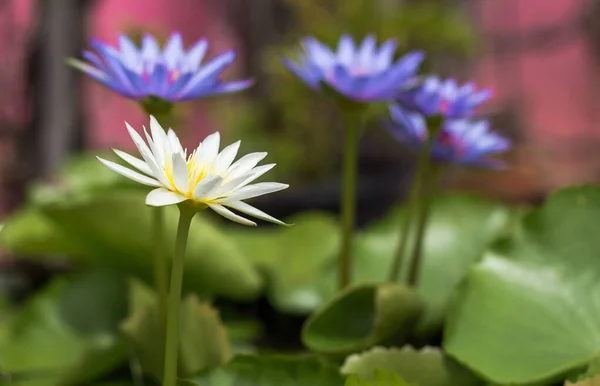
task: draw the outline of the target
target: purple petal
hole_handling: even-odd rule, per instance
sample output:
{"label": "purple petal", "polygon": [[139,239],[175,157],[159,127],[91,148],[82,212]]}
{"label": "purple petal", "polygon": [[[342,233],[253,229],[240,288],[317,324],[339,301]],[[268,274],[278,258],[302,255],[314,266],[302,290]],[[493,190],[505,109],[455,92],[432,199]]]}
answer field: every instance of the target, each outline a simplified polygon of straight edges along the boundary
{"label": "purple petal", "polygon": [[127,68],[132,69],[137,72],[141,74],[142,67],[141,58],[138,51],[137,47],[133,44],[129,38],[121,34],[118,38],[119,45],[120,49],[120,57],[122,62]]}
{"label": "purple petal", "polygon": [[161,51],[156,39],[151,35],[147,34],[144,35],[142,43],[141,56],[144,63],[144,71],[150,74],[153,70],[153,66],[160,60]]}
{"label": "purple petal", "polygon": [[336,59],[334,53],[327,47],[315,39],[313,38],[306,38],[303,42],[304,49],[312,62],[317,66],[324,69],[334,67]]}
{"label": "purple petal", "polygon": [[319,77],[312,72],[306,69],[300,67],[289,59],[285,58],[283,60],[284,65],[299,78],[305,83],[309,86],[314,89],[319,89]]}
{"label": "purple petal", "polygon": [[249,88],[255,82],[252,80],[245,80],[241,81],[237,81],[233,82],[221,83],[209,88],[199,88],[196,93],[186,94],[181,100],[186,100],[200,97],[205,96],[212,96],[231,93],[243,90]]}
{"label": "purple petal", "polygon": [[83,57],[93,64],[99,69],[103,71],[104,71],[108,70],[105,64],[100,58],[97,54],[91,51],[84,51],[83,53]]}
{"label": "purple petal", "polygon": [[172,71],[176,69],[180,60],[182,59],[184,54],[183,41],[180,33],[174,32],[170,37],[168,41],[163,50],[163,59],[166,63],[169,71]]}
{"label": "purple petal", "polygon": [[193,89],[195,89],[198,84],[206,80],[211,78],[221,72],[227,67],[232,64],[235,59],[236,55],[234,50],[230,50],[214,59],[208,63],[197,72],[188,83],[175,97],[180,98],[185,94],[191,93]]}
{"label": "purple petal", "polygon": [[336,54],[337,58],[336,62],[347,67],[351,67],[354,61],[355,49],[353,39],[350,35],[344,34],[341,39],[339,43],[337,52]]}
{"label": "purple petal", "polygon": [[208,48],[208,44],[206,40],[202,39],[193,45],[191,49],[187,53],[181,68],[181,72],[194,72],[198,70]]}
{"label": "purple petal", "polygon": [[166,94],[169,86],[169,72],[167,68],[164,64],[159,64],[155,66],[154,71],[150,75],[148,89],[149,94],[161,97]]}
{"label": "purple petal", "polygon": [[108,72],[120,85],[123,91],[129,94],[136,93],[121,63],[116,56],[117,52],[113,47],[107,46],[98,41],[95,40],[91,42],[92,47],[99,53],[103,60],[107,65]]}

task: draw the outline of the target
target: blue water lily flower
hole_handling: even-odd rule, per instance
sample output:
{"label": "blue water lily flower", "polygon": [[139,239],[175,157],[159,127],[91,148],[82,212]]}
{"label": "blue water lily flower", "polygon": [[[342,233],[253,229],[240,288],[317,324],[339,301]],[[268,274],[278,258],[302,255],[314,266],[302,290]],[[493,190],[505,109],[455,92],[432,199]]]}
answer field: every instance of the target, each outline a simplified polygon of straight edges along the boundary
{"label": "blue water lily flower", "polygon": [[[486,168],[501,168],[505,166],[503,162],[489,157],[508,150],[511,146],[511,141],[491,131],[487,120],[451,119],[445,121],[440,131],[433,142],[431,156],[433,160],[437,162],[462,164]],[[395,137],[412,149],[421,150],[429,133],[424,117],[418,113],[408,112],[399,106],[393,105],[390,110],[392,124],[388,128]]]}
{"label": "blue water lily flower", "polygon": [[152,96],[173,102],[181,101],[244,90],[252,84],[251,80],[228,82],[222,82],[220,76],[224,69],[232,64],[236,55],[232,49],[204,64],[202,64],[209,44],[203,39],[195,43],[189,50],[185,50],[180,33],[173,33],[162,50],[154,37],[146,33],[139,49],[128,37],[121,35],[118,39],[118,48],[95,40],[91,42],[92,51],[84,51],[83,56],[87,62],[72,59],[70,63],[97,81],[126,97],[139,100]]}
{"label": "blue water lily flower", "polygon": [[468,82],[461,86],[453,79],[441,80],[438,77],[432,76],[426,78],[419,87],[410,92],[399,95],[398,102],[404,106],[418,111],[428,116],[439,114],[446,118],[452,119],[467,118],[472,117],[475,113],[477,108],[491,97],[491,91],[488,89],[478,90],[472,82]]}
{"label": "blue water lily flower", "polygon": [[360,45],[356,45],[350,35],[342,35],[336,53],[314,38],[305,38],[302,44],[304,52],[299,54],[297,63],[289,59],[285,59],[286,66],[305,83],[318,91],[324,83],[347,98],[358,102],[389,101],[395,100],[400,92],[406,89],[414,78],[415,74],[424,58],[423,52],[411,52],[394,62],[394,54],[397,46],[393,40],[386,41],[378,49],[374,35],[366,37]]}

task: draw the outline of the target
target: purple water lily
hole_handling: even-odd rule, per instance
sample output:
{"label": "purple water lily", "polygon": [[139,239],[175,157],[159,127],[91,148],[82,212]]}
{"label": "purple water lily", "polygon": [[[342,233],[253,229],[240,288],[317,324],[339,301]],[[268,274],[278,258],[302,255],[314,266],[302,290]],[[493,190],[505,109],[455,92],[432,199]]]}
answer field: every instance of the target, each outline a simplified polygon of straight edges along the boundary
{"label": "purple water lily", "polygon": [[[433,143],[431,157],[435,162],[453,163],[493,169],[505,167],[505,163],[489,157],[508,150],[511,146],[511,141],[491,131],[487,120],[451,119],[445,121]],[[388,128],[395,137],[412,149],[421,150],[429,134],[425,119],[421,114],[410,112],[396,105],[391,105],[390,110],[392,124]]]}
{"label": "purple water lily", "polygon": [[393,40],[386,41],[378,49],[375,37],[371,36],[366,37],[360,45],[356,45],[350,35],[342,35],[336,53],[314,38],[305,38],[302,43],[304,51],[298,55],[298,63],[285,58],[285,65],[306,84],[319,91],[324,83],[347,98],[358,102],[393,101],[412,81],[424,57],[422,52],[411,52],[394,62],[394,54],[397,46]]}
{"label": "purple water lily", "polygon": [[83,56],[87,62],[71,59],[71,64],[102,84],[126,97],[137,100],[152,96],[173,102],[234,92],[245,89],[252,84],[251,80],[228,82],[222,82],[220,78],[222,71],[233,63],[236,55],[232,49],[202,65],[208,46],[207,40],[202,39],[195,43],[187,52],[184,48],[180,33],[173,33],[162,50],[154,37],[146,33],[140,49],[125,35],[118,36],[118,48],[95,40],[91,42],[92,51],[84,51]]}
{"label": "purple water lily", "polygon": [[451,119],[469,118],[475,114],[477,108],[491,97],[491,92],[489,89],[477,90],[476,86],[471,82],[466,83],[460,87],[454,79],[441,80],[437,77],[433,76],[425,79],[420,86],[410,92],[399,95],[398,102],[406,107],[420,112],[428,116],[437,115],[441,115],[446,118]]}

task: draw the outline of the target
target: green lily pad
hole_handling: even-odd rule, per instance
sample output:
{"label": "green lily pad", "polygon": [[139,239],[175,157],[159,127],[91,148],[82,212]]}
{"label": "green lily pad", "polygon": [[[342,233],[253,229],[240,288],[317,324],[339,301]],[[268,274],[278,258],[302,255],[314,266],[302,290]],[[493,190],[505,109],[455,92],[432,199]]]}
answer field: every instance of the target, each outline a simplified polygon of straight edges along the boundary
{"label": "green lily pad", "polygon": [[[426,336],[437,331],[443,324],[453,292],[457,285],[464,277],[469,267],[480,259],[489,244],[505,233],[512,216],[507,208],[497,203],[472,196],[453,194],[439,196],[434,203],[424,244],[424,253],[418,291],[427,306],[417,328],[417,333]],[[388,278],[390,265],[396,250],[400,234],[399,230],[405,211],[405,207],[398,207],[379,222],[367,228],[357,239],[355,265],[353,275],[355,282],[384,280]],[[403,273],[406,274],[408,262],[405,261]]]}
{"label": "green lily pad", "polygon": [[568,373],[586,365],[600,351],[600,315],[597,311],[600,291],[600,266],[599,262],[600,238],[595,236],[600,230],[600,188],[589,186],[563,190],[552,195],[542,207],[531,212],[523,218],[513,238],[494,251],[487,254],[484,260],[472,269],[460,290],[445,330],[444,347],[448,354],[494,383],[521,385],[536,383],[548,383],[561,379]]}
{"label": "green lily pad", "polygon": [[236,386],[240,385],[251,386],[338,386],[343,385],[344,380],[336,366],[312,356],[257,355],[243,355],[235,357],[232,361],[225,365],[195,377],[194,381],[199,385],[206,386]]}
{"label": "green lily pad", "polygon": [[[181,376],[188,376],[204,369],[224,364],[230,359],[230,350],[227,332],[217,311],[207,303],[200,301],[196,295],[190,294],[182,302],[181,308],[180,347],[179,367]],[[122,324],[122,329],[131,344],[137,361],[145,374],[151,375],[158,380],[163,379],[164,351],[164,340],[162,326],[155,296],[147,297],[152,291],[137,283],[133,282],[131,289],[132,309],[130,315]]]}
{"label": "green lily pad", "polygon": [[[152,265],[153,253],[150,218],[152,209],[145,205],[145,191],[125,190],[90,195],[74,200],[67,200],[39,207],[38,215],[43,217],[45,227],[37,252],[43,253],[43,245],[54,246],[53,251],[77,261],[111,264],[127,273],[133,274],[149,282],[153,281]],[[258,295],[262,284],[258,274],[239,249],[224,233],[202,217],[203,213],[199,213],[193,220],[188,243],[184,279],[184,290],[195,292],[220,295],[237,299],[252,299]],[[30,244],[41,239],[35,234],[31,235],[23,225],[11,231],[12,223],[8,221],[0,234],[3,245],[8,244],[8,250],[18,255],[22,252],[32,252]],[[166,245],[174,245],[179,210],[172,206],[165,208]],[[64,245],[64,235],[68,235],[69,245]]]}
{"label": "green lily pad", "polygon": [[[14,314],[0,325],[0,368],[21,385],[32,386],[76,385],[89,382],[113,370],[124,362],[126,355],[126,350],[116,331],[111,329],[113,322],[123,316],[123,304],[112,296],[113,287],[119,287],[118,273],[113,272],[110,276],[106,271],[91,271],[75,277],[72,281],[59,280],[30,300],[22,309],[11,309]],[[81,329],[84,315],[96,315],[99,319],[96,323]],[[105,304],[100,313],[96,313],[95,306]],[[94,289],[85,285],[87,281],[95,282]]]}
{"label": "green lily pad", "polygon": [[[373,376],[368,379],[364,379],[358,376],[353,374],[348,377],[346,381],[345,386],[409,386],[399,375],[393,372],[388,372],[378,369],[376,369]],[[424,383],[422,386],[426,386]]]}
{"label": "green lily pad", "polygon": [[389,284],[364,284],[350,287],[338,295],[328,304],[309,318],[304,325],[302,333],[302,342],[313,351],[325,353],[345,354],[366,349],[388,339],[405,337],[411,330],[423,310],[423,305],[417,294],[413,290],[403,285]]}
{"label": "green lily pad", "polygon": [[[307,212],[293,217],[287,220],[295,225],[288,228],[271,228],[256,232],[239,232],[234,236],[240,247],[257,268],[265,273],[268,282],[267,293],[270,300],[277,309],[284,312],[304,314],[309,313],[322,304],[322,299],[318,292],[314,292],[315,282],[315,276],[322,272],[326,272],[335,264],[340,241],[338,224],[334,217],[328,214],[317,212]],[[322,283],[326,286],[334,287],[336,283]],[[334,288],[330,288],[326,292],[334,292]]]}
{"label": "green lily pad", "polygon": [[400,349],[376,347],[363,353],[349,356],[342,367],[341,372],[346,375],[355,374],[364,379],[375,379],[377,369],[396,373],[409,383],[422,386],[483,386],[484,382],[452,360],[446,357],[442,351],[437,348],[427,347],[417,351],[409,345]]}
{"label": "green lily pad", "polygon": [[77,255],[82,253],[66,234],[62,232],[45,216],[33,206],[30,206],[22,209],[4,220],[4,225],[0,231],[0,244],[4,250],[17,255],[29,257],[34,256],[63,255],[61,254],[73,255]]}

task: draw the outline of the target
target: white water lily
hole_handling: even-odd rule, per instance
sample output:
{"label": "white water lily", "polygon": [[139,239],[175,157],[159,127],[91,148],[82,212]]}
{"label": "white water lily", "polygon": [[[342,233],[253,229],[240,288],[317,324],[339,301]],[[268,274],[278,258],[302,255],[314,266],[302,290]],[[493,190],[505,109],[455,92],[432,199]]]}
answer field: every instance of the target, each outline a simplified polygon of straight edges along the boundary
{"label": "white water lily", "polygon": [[274,167],[275,164],[255,166],[267,156],[266,152],[248,154],[233,163],[240,145],[240,141],[233,143],[219,152],[220,136],[218,132],[209,135],[189,156],[172,129],[166,132],[154,117],[150,116],[150,136],[144,127],[147,144],[142,138],[130,125],[126,123],[127,130],[142,156],[143,160],[114,148],[116,154],[139,172],[98,157],[103,164],[120,174],[142,184],[157,187],[146,196],[146,204],[152,206],[163,206],[176,204],[190,200],[200,208],[208,207],[224,217],[244,225],[255,226],[256,223],[232,212],[229,208],[254,217],[282,225],[287,225],[275,218],[242,201],[244,200],[285,189],[290,185],[274,182],[251,183]]}

